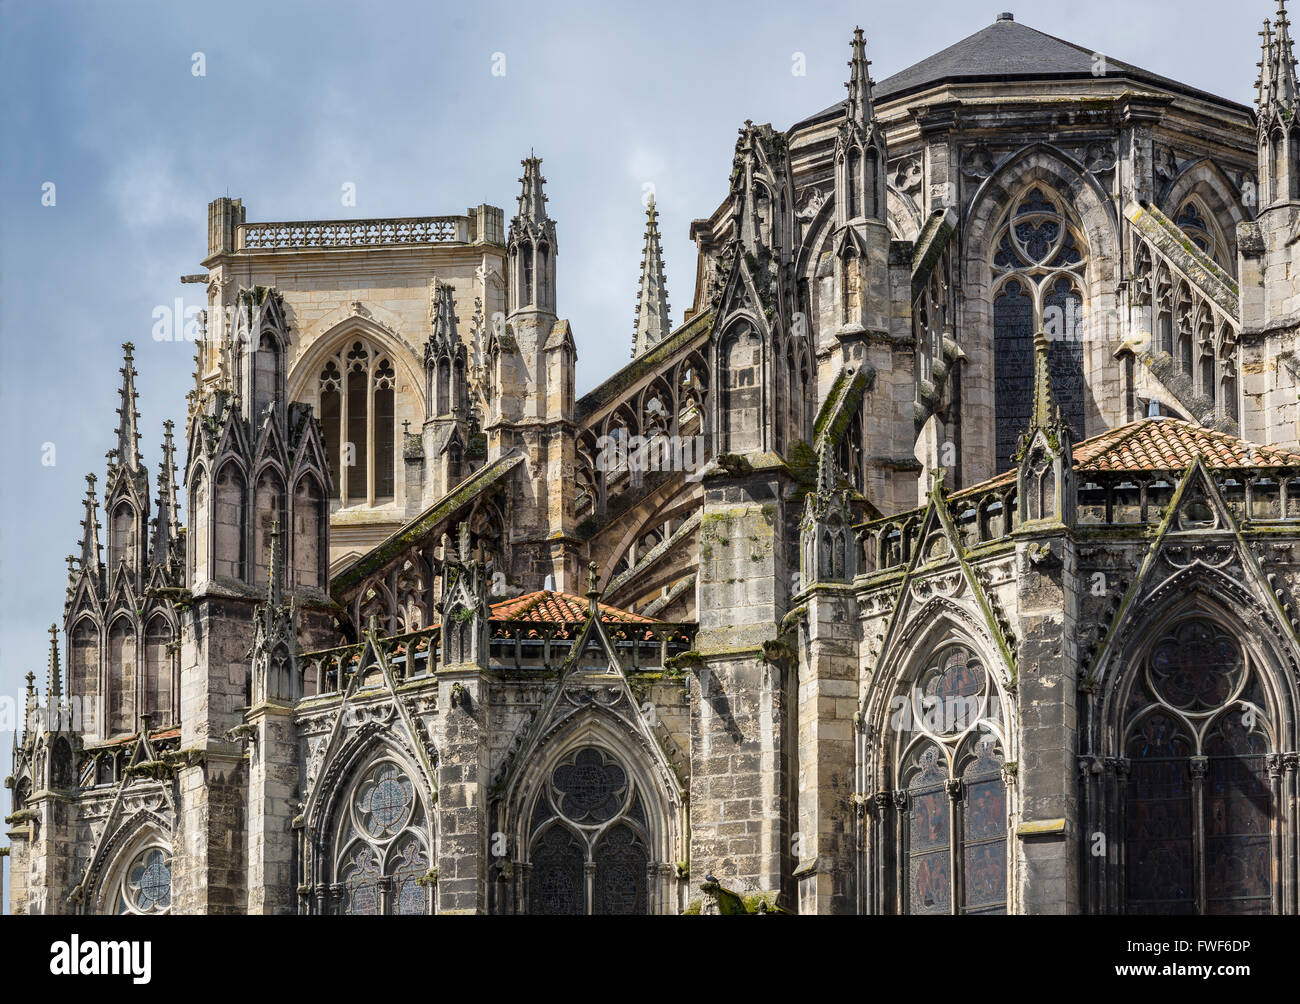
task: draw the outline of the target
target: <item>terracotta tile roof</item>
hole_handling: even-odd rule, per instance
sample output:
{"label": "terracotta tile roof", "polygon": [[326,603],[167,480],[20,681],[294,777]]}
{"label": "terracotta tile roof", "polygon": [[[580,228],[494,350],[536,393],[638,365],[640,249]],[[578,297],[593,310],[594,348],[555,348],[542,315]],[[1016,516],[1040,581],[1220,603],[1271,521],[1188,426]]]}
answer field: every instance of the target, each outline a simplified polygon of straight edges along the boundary
{"label": "terracotta tile roof", "polygon": [[[589,608],[588,598],[566,593],[542,590],[498,602],[491,606],[491,620],[538,621],[556,623],[582,623],[587,619]],[[639,623],[654,624],[663,622],[603,603],[599,605],[602,623]]]}
{"label": "terracotta tile roof", "polygon": [[[1074,469],[1079,473],[1183,471],[1198,453],[1209,469],[1300,467],[1300,454],[1276,447],[1255,445],[1235,436],[1174,418],[1143,418],[1073,445]],[[954,499],[1015,482],[1015,469],[953,494]]]}
{"label": "terracotta tile roof", "polygon": [[1255,445],[1237,437],[1174,418],[1151,418],[1141,420],[1081,442],[1074,448],[1075,468],[1080,471],[1121,471],[1182,470],[1189,466],[1196,455],[1200,455],[1208,468],[1267,468],[1300,467],[1300,454],[1275,447]]}

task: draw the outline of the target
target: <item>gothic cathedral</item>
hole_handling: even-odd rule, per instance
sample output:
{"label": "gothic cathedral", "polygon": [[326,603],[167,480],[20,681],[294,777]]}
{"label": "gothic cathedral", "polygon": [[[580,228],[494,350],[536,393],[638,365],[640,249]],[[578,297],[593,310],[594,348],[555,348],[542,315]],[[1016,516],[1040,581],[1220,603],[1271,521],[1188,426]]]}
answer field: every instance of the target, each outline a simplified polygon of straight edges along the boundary
{"label": "gothic cathedral", "polygon": [[581,398],[574,393],[578,335],[558,313],[560,224],[549,214],[540,158],[526,158],[514,215],[484,203],[456,217],[251,223],[239,198],[209,205],[202,332],[184,426],[168,425],[154,482],[140,452],[133,347],[125,346],[116,437],[102,483],[92,473],[43,694],[28,674],[27,717],[6,778],[14,914],[789,914],[1300,913],[1300,90],[1285,6],[1265,26],[1254,110],[1033,30],[1010,16],[877,84],[860,29],[851,38],[846,98],[784,130],[745,122],[721,204],[689,225],[699,264],[681,324],[671,325],[656,206],[649,203],[631,362]]}

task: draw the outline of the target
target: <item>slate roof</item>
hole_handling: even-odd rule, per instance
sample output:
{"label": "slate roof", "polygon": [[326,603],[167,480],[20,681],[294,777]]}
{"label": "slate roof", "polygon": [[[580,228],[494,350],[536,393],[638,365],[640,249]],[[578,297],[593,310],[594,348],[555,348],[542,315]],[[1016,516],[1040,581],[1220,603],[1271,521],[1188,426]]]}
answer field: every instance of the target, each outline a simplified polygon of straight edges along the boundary
{"label": "slate roof", "polygon": [[[490,618],[494,621],[510,620],[521,621],[535,621],[570,624],[586,622],[590,604],[587,598],[560,592],[540,590],[492,604]],[[664,622],[603,603],[599,605],[602,623],[634,623],[657,624]]]}
{"label": "slate roof", "polygon": [[[876,83],[872,89],[875,103],[886,102],[943,81],[1014,80],[1040,80],[1046,78],[1093,78],[1094,49],[1052,36],[1012,20],[999,18],[994,23],[942,50]],[[1125,77],[1248,111],[1244,106],[1106,55],[1108,77]],[[842,101],[804,120],[811,122],[833,114],[841,114],[845,105]]]}
{"label": "slate roof", "polygon": [[[1300,453],[1269,446],[1256,445],[1235,436],[1170,417],[1142,419],[1116,428],[1075,444],[1073,448],[1074,470],[1080,473],[1133,472],[1177,472],[1185,470],[1198,454],[1209,469],[1255,469],[1300,468]],[[1015,482],[1016,474],[1014,469],[953,494],[954,499]]]}

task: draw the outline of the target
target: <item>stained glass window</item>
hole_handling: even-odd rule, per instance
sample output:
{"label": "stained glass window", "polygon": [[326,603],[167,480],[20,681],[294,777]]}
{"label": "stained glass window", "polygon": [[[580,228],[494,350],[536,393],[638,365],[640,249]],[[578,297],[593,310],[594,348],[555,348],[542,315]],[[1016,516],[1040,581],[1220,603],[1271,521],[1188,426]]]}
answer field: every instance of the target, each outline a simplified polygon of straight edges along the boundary
{"label": "stained glass window", "polygon": [[943,786],[948,774],[942,755],[937,746],[930,745],[923,748],[916,760],[916,767],[908,788],[908,833],[909,841],[908,880],[908,896],[909,912],[916,914],[951,913],[952,898],[949,797]]}
{"label": "stained glass window", "polygon": [[649,910],[648,883],[650,860],[645,803],[622,764],[611,753],[587,745],[570,753],[555,767],[533,806],[529,827],[530,834],[529,911],[535,914],[645,914]]}
{"label": "stained glass window", "polygon": [[1086,264],[1086,240],[1054,200],[1035,187],[1022,197],[1005,219],[993,246],[994,381],[996,420],[996,462],[999,470],[1009,469],[1020,436],[1027,428],[1032,408],[1034,336],[1041,330],[1050,342],[1049,361],[1054,391],[1063,415],[1079,439],[1084,435],[1083,327],[1083,282]]}
{"label": "stained glass window", "polygon": [[170,912],[171,896],[172,861],[170,853],[161,847],[150,847],[137,855],[128,867],[121,881],[118,897],[117,912],[123,914],[165,914]]}
{"label": "stained glass window", "polygon": [[534,845],[532,860],[531,908],[533,913],[543,915],[574,915],[586,913],[585,867],[586,849],[573,832],[560,823],[548,829]]}
{"label": "stained glass window", "polygon": [[1126,790],[1126,910],[1135,914],[1249,914],[1271,912],[1274,868],[1271,841],[1273,806],[1265,761],[1270,745],[1267,734],[1269,711],[1258,676],[1236,639],[1213,622],[1199,618],[1181,621],[1157,639],[1125,698],[1126,754],[1130,764]]}
{"label": "stained glass window", "polygon": [[1005,784],[1002,775],[1003,757],[992,737],[983,737],[975,744],[974,755],[963,771],[962,842],[964,865],[964,913],[1002,914],[1006,912],[1007,872],[1007,804]]}
{"label": "stained glass window", "polygon": [[978,655],[966,645],[950,644],[941,647],[917,676],[912,691],[905,696],[906,712],[894,721],[906,744],[899,776],[904,847],[900,856],[903,910],[910,914],[1005,913],[1007,897],[1007,803],[1000,732],[1000,704],[992,679]]}
{"label": "stained glass window", "polygon": [[426,914],[430,912],[430,888],[422,883],[431,869],[426,819],[414,782],[404,768],[392,760],[380,759],[360,771],[348,794],[336,844],[335,870],[340,913],[361,915],[394,914]]}

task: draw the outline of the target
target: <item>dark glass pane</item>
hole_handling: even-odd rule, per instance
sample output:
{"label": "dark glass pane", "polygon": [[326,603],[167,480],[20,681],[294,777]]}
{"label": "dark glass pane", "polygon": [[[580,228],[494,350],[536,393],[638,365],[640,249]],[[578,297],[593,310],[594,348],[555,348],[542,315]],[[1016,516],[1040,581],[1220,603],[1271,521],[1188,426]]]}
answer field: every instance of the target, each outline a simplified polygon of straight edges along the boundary
{"label": "dark glass pane", "polygon": [[593,857],[595,868],[593,913],[615,915],[644,915],[647,911],[647,880],[648,856],[645,848],[630,827],[620,824],[610,829],[597,844]]}
{"label": "dark glass pane", "polygon": [[1033,263],[1041,262],[1045,258],[1060,234],[1060,223],[1050,220],[1022,222],[1015,225],[1016,238],[1026,257]]}
{"label": "dark glass pane", "polygon": [[1049,265],[1054,268],[1065,267],[1077,264],[1083,259],[1072,233],[1067,230],[1060,248]]}
{"label": "dark glass pane", "polygon": [[1003,233],[994,258],[994,264],[997,268],[1008,269],[1027,267],[1028,263],[1024,261],[1014,243],[1009,230]]}
{"label": "dark glass pane", "polygon": [[1019,437],[1027,428],[1032,410],[1034,317],[1032,300],[1019,281],[1011,280],[994,300],[996,444],[997,454],[995,460],[998,471],[1010,469],[1012,456],[1016,451]]}
{"label": "dark glass pane", "polygon": [[942,788],[911,795],[910,802],[909,824],[910,848],[913,853],[947,847],[949,839],[949,797]]}
{"label": "dark glass pane", "polygon": [[1003,758],[994,741],[989,737],[976,746],[976,758],[969,763],[963,773],[964,789],[963,819],[964,913],[1004,912],[1007,895],[1006,848],[1007,808],[1005,787],[1001,772]]}
{"label": "dark glass pane", "polygon": [[394,391],[390,388],[382,388],[375,391],[375,490],[377,499],[391,499],[394,495],[395,417],[394,406]]}
{"label": "dark glass pane", "polygon": [[951,836],[950,825],[950,798],[945,789],[937,785],[947,779],[946,763],[935,746],[928,746],[913,756],[914,767],[908,780],[909,788],[907,824],[907,912],[913,914],[946,914],[952,911],[952,881],[949,848]]}
{"label": "dark glass pane", "polygon": [[365,501],[367,497],[367,376],[364,371],[354,370],[347,375],[347,441],[352,462],[346,472],[348,502]]}
{"label": "dark glass pane", "polygon": [[908,914],[918,915],[951,913],[951,878],[949,857],[946,847],[943,850],[911,855],[908,866],[909,876]]}
{"label": "dark glass pane", "polygon": [[1190,742],[1171,717],[1155,713],[1143,721],[1141,729],[1130,738],[1127,750],[1132,763],[1127,792],[1126,874],[1128,912],[1138,914],[1189,914],[1195,912],[1192,793],[1188,757],[1191,751]]}
{"label": "dark glass pane", "polygon": [[1209,757],[1204,799],[1207,911],[1213,914],[1244,913],[1268,913],[1271,907],[1272,882],[1271,821],[1271,793],[1265,760],[1267,741],[1258,723],[1259,711],[1234,708],[1218,718],[1206,739],[1205,750]]}
{"label": "dark glass pane", "polygon": [[583,847],[572,833],[562,826],[557,825],[546,831],[534,845],[530,878],[530,910],[535,915],[579,915],[586,913],[585,874],[585,856]]}
{"label": "dark glass pane", "polygon": [[1050,341],[1048,356],[1053,392],[1063,417],[1078,440],[1084,438],[1084,424],[1086,392],[1083,375],[1082,298],[1072,281],[1059,277],[1043,295],[1044,330]]}
{"label": "dark glass pane", "polygon": [[943,653],[938,667],[927,677],[923,688],[926,699],[923,703],[928,725],[938,732],[955,732],[963,730],[974,724],[986,711],[982,698],[985,690],[985,671],[974,656],[964,647],[954,645]]}
{"label": "dark glass pane", "polygon": [[[341,433],[342,396],[335,383],[331,383],[331,389],[322,390],[321,401],[321,416],[324,447],[327,459],[331,482],[331,497],[340,498],[341,484],[339,465]],[[337,369],[331,371],[338,377]]]}
{"label": "dark glass pane", "polygon": [[1017,216],[1039,213],[1057,213],[1056,207],[1052,203],[1048,202],[1040,189],[1033,189],[1026,197],[1017,210]]}

